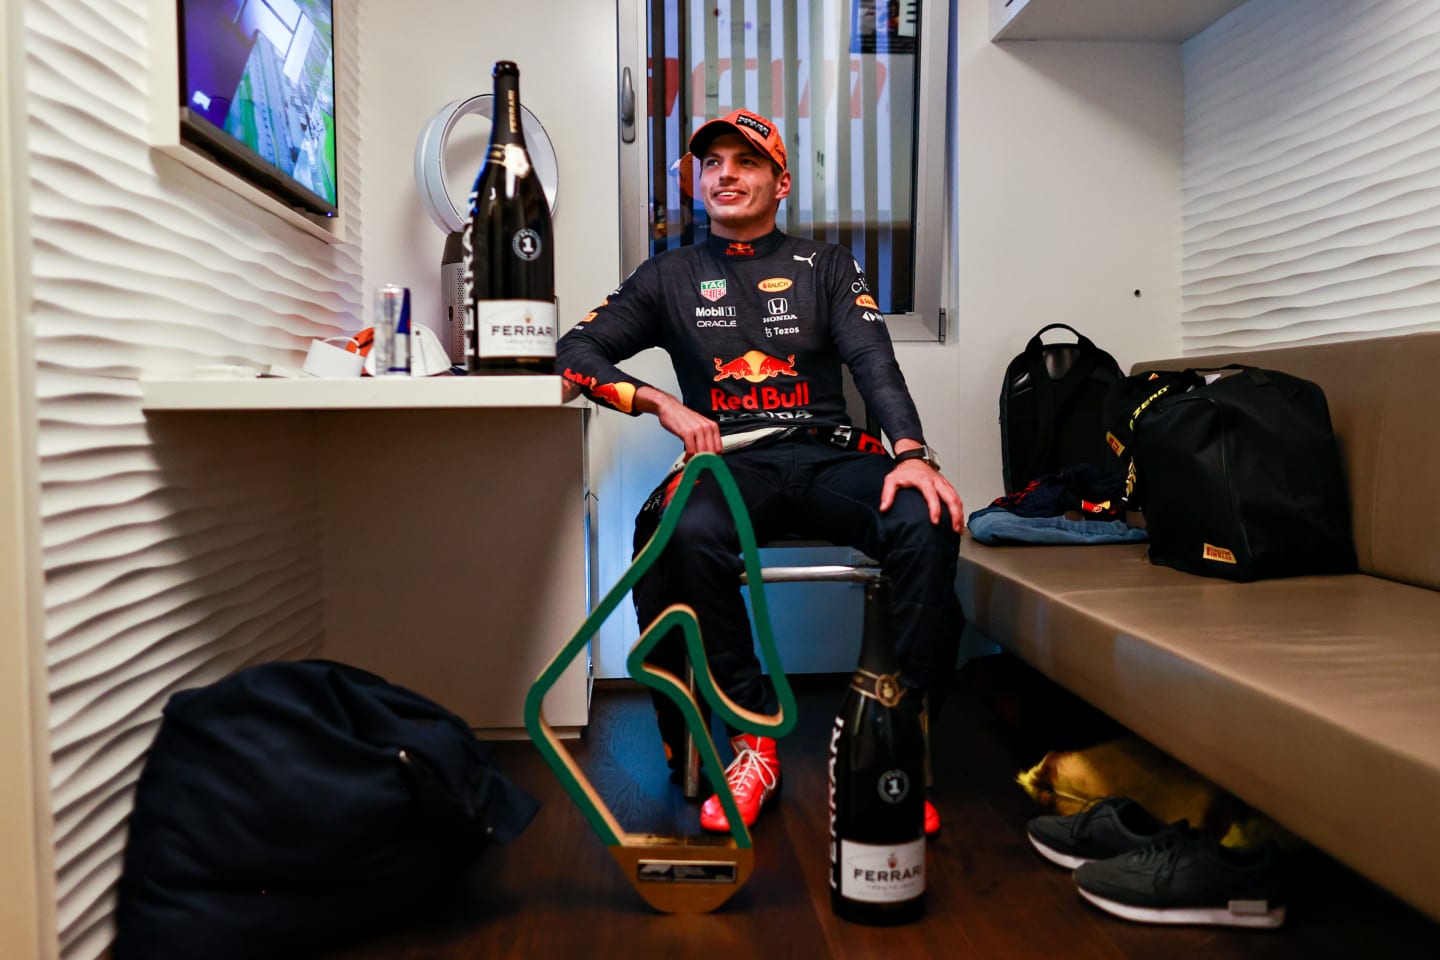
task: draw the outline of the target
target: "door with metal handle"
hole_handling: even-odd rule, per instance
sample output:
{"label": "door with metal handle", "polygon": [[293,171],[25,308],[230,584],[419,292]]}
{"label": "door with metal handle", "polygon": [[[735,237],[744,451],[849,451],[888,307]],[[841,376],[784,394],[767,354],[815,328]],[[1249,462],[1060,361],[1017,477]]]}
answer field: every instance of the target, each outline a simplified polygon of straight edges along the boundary
{"label": "door with metal handle", "polygon": [[635,123],[636,113],[635,94],[631,70],[628,66],[623,69],[621,81],[619,118],[622,143],[632,143],[635,139]]}

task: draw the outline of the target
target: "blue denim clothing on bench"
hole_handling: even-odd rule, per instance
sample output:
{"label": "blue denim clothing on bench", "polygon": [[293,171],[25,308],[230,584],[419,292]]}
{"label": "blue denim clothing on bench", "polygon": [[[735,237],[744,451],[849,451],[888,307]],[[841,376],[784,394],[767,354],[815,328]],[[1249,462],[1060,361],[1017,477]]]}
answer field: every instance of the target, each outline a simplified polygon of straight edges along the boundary
{"label": "blue denim clothing on bench", "polygon": [[1090,544],[1145,541],[1147,535],[1143,529],[1130,527],[1122,521],[1071,520],[1061,516],[1037,517],[1021,517],[1002,507],[991,506],[973,512],[968,519],[969,532],[976,541],[990,545],[1019,544]]}

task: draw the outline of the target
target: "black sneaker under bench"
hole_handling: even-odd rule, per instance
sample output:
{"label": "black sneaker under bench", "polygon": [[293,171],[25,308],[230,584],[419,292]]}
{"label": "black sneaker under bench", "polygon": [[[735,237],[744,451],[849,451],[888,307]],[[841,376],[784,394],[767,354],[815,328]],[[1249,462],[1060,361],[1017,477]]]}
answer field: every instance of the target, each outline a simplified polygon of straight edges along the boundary
{"label": "black sneaker under bench", "polygon": [[1140,850],[1080,866],[1073,875],[1080,895],[1101,909],[1126,919],[1144,923],[1212,925],[1259,928],[1277,928],[1284,922],[1285,910],[1278,888],[1278,859],[1273,846],[1242,848],[1222,847],[1211,834],[1197,830],[1165,832],[1155,843]]}
{"label": "black sneaker under bench", "polygon": [[1028,824],[1027,833],[1031,843],[1044,858],[1062,867],[1073,870],[1085,863],[1105,859],[1150,845],[1168,825],[1156,818],[1137,802],[1123,797],[1110,797],[1097,801],[1079,813],[1071,815],[1045,815],[1033,818]]}

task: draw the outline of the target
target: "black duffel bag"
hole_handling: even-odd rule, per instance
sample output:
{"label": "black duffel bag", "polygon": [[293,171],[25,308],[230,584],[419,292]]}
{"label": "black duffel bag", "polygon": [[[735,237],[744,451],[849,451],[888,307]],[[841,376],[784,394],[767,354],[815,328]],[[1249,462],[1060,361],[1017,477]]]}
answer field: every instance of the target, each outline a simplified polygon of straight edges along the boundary
{"label": "black duffel bag", "polygon": [[492,843],[511,840],[528,825],[539,804],[500,772],[462,719],[420,695],[359,669],[327,661],[267,663],[171,697],[139,780],[118,891],[114,960],[312,960],[350,941],[423,918],[458,892],[464,869]]}
{"label": "black duffel bag", "polygon": [[[1351,572],[1356,567],[1347,488],[1324,394],[1317,384],[1278,371],[1232,365],[1211,371],[1222,375],[1208,384],[1202,370],[1139,373],[1116,384],[1109,399],[1112,445],[1133,461],[1133,475],[1141,489],[1152,562],[1193,573],[1241,581],[1287,576]],[[1117,435],[1130,443],[1115,443]]]}

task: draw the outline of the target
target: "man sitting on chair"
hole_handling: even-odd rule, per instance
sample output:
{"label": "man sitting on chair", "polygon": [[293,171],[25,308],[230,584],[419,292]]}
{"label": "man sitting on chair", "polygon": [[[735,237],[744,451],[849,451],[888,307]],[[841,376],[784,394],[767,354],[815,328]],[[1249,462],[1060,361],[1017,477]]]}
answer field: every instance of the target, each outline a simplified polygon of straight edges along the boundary
{"label": "man sitting on chair", "polygon": [[[849,545],[877,558],[894,585],[893,617],[904,682],[910,689],[938,694],[954,667],[964,618],[953,588],[964,507],[926,446],[918,414],[896,360],[884,321],[857,261],[840,245],[788,236],[775,226],[779,203],[792,189],[785,149],[775,123],[741,109],[698,128],[688,147],[700,167],[699,189],[710,226],[704,242],[658,254],[637,268],[605,301],[561,339],[556,360],[568,390],[629,414],[651,413],[684,444],[685,456],[722,451],[761,542],[791,535]],[[737,532],[717,483],[704,475],[660,560],[634,589],[641,630],[673,602],[695,609],[716,684],[738,706],[757,713],[774,713],[774,694],[756,656],[739,582],[742,567]],[[775,739],[730,730],[735,757],[725,773],[748,827],[780,784]],[[684,399],[677,398],[621,371],[615,364],[651,346],[667,349]],[[895,455],[849,422],[843,393],[842,364],[850,369],[860,394],[892,442]],[[634,546],[638,553],[656,529],[680,474],[672,473],[647,501],[637,519]],[[678,766],[686,731],[677,707],[656,693],[658,722],[672,768]],[[673,635],[657,646],[650,660],[682,676],[684,647]],[[717,796],[702,806],[700,825],[716,832],[730,829]],[[939,829],[938,815],[926,801],[927,834]]]}

